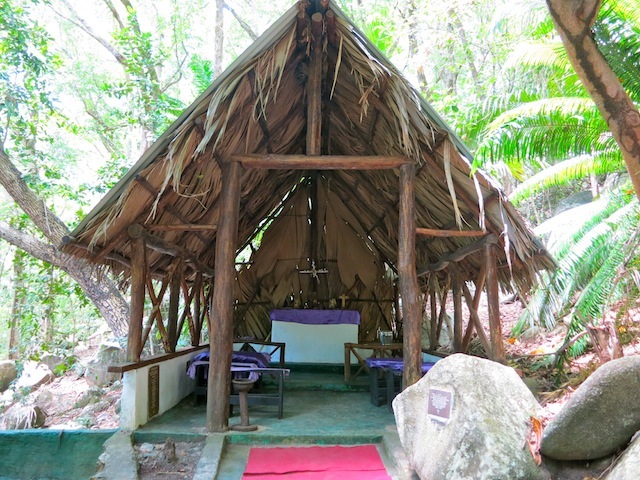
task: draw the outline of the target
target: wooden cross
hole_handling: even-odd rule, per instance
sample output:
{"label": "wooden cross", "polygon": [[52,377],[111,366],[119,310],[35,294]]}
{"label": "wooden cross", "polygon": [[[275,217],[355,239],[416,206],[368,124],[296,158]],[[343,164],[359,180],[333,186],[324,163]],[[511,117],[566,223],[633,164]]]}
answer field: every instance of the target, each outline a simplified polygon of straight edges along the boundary
{"label": "wooden cross", "polygon": [[345,309],[346,305],[346,301],[350,298],[345,294],[344,294],[339,297],[338,297],[341,301],[341,308],[344,309]]}
{"label": "wooden cross", "polygon": [[300,270],[299,273],[302,274],[310,274],[314,279],[319,280],[318,274],[325,274],[329,271],[325,268],[316,269],[315,262],[316,261],[312,260],[312,264],[311,269],[305,270]]}

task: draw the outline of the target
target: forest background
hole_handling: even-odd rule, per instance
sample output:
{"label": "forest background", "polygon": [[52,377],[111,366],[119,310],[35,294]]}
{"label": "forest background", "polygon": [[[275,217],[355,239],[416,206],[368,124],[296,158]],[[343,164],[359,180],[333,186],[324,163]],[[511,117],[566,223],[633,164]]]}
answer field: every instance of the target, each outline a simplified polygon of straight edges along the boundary
{"label": "forest background", "polygon": [[[246,0],[0,0],[0,182],[4,187],[0,201],[0,297],[0,358],[38,356],[45,351],[66,350],[105,325],[120,336],[126,332],[128,294],[119,292],[113,279],[98,279],[81,263],[58,252],[55,247],[196,96],[294,2]],[[638,204],[618,144],[583,84],[574,72],[543,0],[456,0],[444,3],[436,0],[338,0],[337,4],[414,85],[471,148],[476,166],[487,169],[540,234],[559,263],[557,272],[545,275],[540,288],[525,298],[528,306],[513,335],[531,327],[552,329],[560,321],[574,356],[588,348],[588,337],[582,334],[586,325],[597,323],[613,308],[613,322],[624,343],[636,334],[632,316],[638,296]],[[606,0],[593,26],[593,36],[636,108],[640,100],[640,15],[633,0]]]}

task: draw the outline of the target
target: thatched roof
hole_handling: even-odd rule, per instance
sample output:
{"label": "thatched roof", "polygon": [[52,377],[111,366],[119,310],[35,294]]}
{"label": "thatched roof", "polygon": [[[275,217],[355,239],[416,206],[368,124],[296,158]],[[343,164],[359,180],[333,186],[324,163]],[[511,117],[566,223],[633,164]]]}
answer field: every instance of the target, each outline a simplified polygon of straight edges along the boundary
{"label": "thatched roof", "polygon": [[[317,8],[324,12],[322,87],[322,155],[403,156],[417,165],[416,190],[417,226],[433,229],[485,230],[499,238],[499,275],[503,288],[528,288],[535,280],[537,272],[554,264],[512,205],[482,172],[471,173],[469,152],[450,128],[391,64],[332,3],[324,7],[303,1],[291,8],[245,52],[176,120],[74,231],[62,250],[109,267],[127,279],[131,260],[130,225],[139,224],[167,247],[147,251],[147,261],[151,272],[160,277],[171,270],[176,254],[185,258],[186,278],[192,278],[196,271],[213,276],[216,226],[224,212],[220,212],[221,165],[237,154],[305,154],[307,119],[306,111],[311,15]],[[312,260],[329,270],[329,295],[336,296],[352,288],[357,274],[362,289],[373,293],[380,278],[392,278],[397,258],[399,170],[290,170],[243,169],[237,252],[250,245],[258,245],[257,238],[264,234],[263,241],[239,276],[248,280],[239,284],[239,298],[260,297],[277,305],[302,288],[300,270],[310,268]],[[416,266],[443,276],[448,270],[435,264],[479,240],[477,237],[416,237]],[[459,273],[466,281],[475,279],[482,266],[482,255],[469,255],[457,263]],[[308,212],[312,209],[321,226],[314,241],[309,227]],[[317,198],[317,205],[310,207],[309,198]],[[312,258],[313,247],[321,258]]]}

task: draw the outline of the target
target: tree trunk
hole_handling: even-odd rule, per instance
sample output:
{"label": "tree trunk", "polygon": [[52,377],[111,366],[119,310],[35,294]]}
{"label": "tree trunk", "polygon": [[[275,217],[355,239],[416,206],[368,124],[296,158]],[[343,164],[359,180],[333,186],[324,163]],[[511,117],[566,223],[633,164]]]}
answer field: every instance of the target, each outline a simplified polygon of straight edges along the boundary
{"label": "tree trunk", "polygon": [[640,201],[640,114],[622,86],[619,80],[598,48],[593,37],[592,27],[597,17],[601,4],[601,0],[547,0],[547,4],[553,20],[562,40],[570,60],[578,76],[598,107],[621,150],[637,196]]}
{"label": "tree trunk", "polygon": [[14,229],[6,224],[0,223],[0,237],[36,258],[49,263],[61,269],[70,275],[80,286],[84,292],[97,308],[114,334],[119,337],[126,336],[128,326],[129,306],[113,282],[102,274],[99,279],[94,266],[80,259],[64,254],[56,249],[53,245],[47,244],[21,231]]}
{"label": "tree trunk", "polygon": [[24,259],[25,253],[20,250],[16,250],[14,255],[13,266],[13,297],[11,315],[9,321],[9,332],[8,353],[9,359],[17,359],[20,355],[20,320],[24,303],[23,290],[23,281]]}
{"label": "tree trunk", "polygon": [[42,329],[44,334],[44,340],[49,346],[53,342],[54,332],[55,303],[52,299],[54,295],[55,285],[56,280],[54,266],[52,265],[48,265],[49,278],[47,285],[47,302],[44,314],[44,324]]}
{"label": "tree trunk", "polygon": [[216,13],[214,31],[214,58],[213,62],[214,74],[216,78],[222,73],[224,40],[224,12],[225,4],[224,0],[216,0],[215,3]]}

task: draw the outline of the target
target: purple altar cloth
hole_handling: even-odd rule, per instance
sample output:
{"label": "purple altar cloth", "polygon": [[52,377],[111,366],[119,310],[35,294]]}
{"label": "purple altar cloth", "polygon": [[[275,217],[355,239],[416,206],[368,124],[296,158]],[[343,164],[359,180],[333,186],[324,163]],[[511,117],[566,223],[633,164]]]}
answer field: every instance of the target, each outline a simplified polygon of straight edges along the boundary
{"label": "purple altar cloth", "polygon": [[[371,368],[388,368],[398,373],[403,372],[404,364],[402,358],[375,358],[371,357],[366,359],[366,364]],[[423,362],[421,366],[422,374],[424,374],[430,370],[433,366],[435,362]]]}
{"label": "purple altar cloth", "polygon": [[358,311],[354,310],[329,310],[307,309],[273,309],[270,314],[270,319],[273,321],[291,322],[295,323],[323,325],[347,324],[360,325],[360,315]]}

